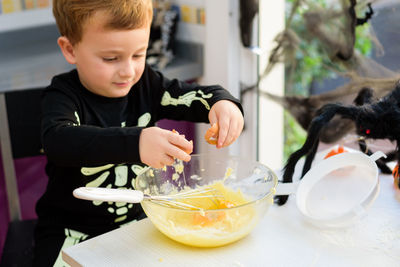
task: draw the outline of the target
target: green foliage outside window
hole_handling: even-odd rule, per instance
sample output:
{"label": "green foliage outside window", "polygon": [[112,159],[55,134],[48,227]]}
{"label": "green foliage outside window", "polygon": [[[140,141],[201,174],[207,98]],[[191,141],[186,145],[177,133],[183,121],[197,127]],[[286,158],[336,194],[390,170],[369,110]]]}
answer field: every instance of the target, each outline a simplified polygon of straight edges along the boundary
{"label": "green foliage outside window", "polygon": [[[286,0],[286,16],[288,27],[297,34],[300,40],[298,48],[288,61],[286,58],[285,71],[285,94],[290,95],[297,95],[308,96],[310,87],[313,82],[320,82],[326,79],[334,79],[338,74],[346,71],[346,67],[339,62],[332,61],[320,40],[307,31],[303,14],[313,8],[328,8],[325,0],[314,0],[302,1],[296,10],[291,16],[292,7],[298,0]],[[285,122],[284,127],[285,137],[284,158],[286,162],[289,155],[301,147],[305,140],[306,136],[306,132],[295,120],[289,113],[285,112],[284,118]],[[370,28],[368,23],[356,27],[356,39],[354,47],[356,53],[368,56],[371,52],[372,48],[372,43],[370,35]]]}

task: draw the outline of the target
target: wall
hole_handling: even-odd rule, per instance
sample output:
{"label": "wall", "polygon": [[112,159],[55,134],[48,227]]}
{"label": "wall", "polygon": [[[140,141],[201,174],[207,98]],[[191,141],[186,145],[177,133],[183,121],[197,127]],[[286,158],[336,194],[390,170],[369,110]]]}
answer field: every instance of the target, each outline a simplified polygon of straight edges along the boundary
{"label": "wall", "polygon": [[[283,111],[282,107],[268,99],[264,98],[259,98],[259,112],[258,127],[259,125],[258,150],[259,160],[274,169],[278,169],[282,167],[284,138],[283,127]],[[260,37],[259,44],[267,53],[261,56],[259,62],[259,70],[262,75],[268,62],[269,52],[275,47],[274,39],[276,35],[284,29],[284,21],[285,1],[274,1],[273,5],[270,1],[260,1]],[[284,91],[284,68],[283,64],[278,64],[265,79],[260,82],[260,90],[269,92],[278,95],[282,95]]]}
{"label": "wall", "polygon": [[[37,217],[35,211],[35,205],[37,201],[43,193],[46,187],[47,181],[47,177],[45,173],[45,168],[46,160],[44,156],[40,156],[35,158],[27,158],[15,160],[14,163],[16,171],[18,190],[21,207],[21,213],[22,219],[33,219]],[[4,244],[6,237],[9,219],[8,206],[4,180],[3,167],[0,154],[0,260],[2,253]]]}
{"label": "wall", "polygon": [[[46,54],[53,51],[57,51],[57,45],[54,40],[58,37],[58,32],[55,25],[46,25],[31,29],[18,28],[12,31],[0,31],[0,55],[1,59],[0,66],[0,91],[8,90],[13,88],[20,89],[19,85],[28,83],[33,85],[37,81],[43,82],[49,80],[52,72],[60,70],[54,67],[55,61],[50,62],[46,62]],[[22,219],[32,219],[36,218],[35,207],[36,202],[42,194],[47,184],[47,177],[44,172],[44,167],[46,161],[44,157],[28,158],[15,160],[14,163],[17,179],[19,197],[20,201]],[[2,252],[4,243],[8,227],[9,218],[8,205],[5,188],[4,173],[0,154],[0,259]],[[19,64],[25,67],[32,65],[35,71],[26,73],[18,68]],[[41,58],[41,64],[33,64],[32,58]],[[13,55],[14,51],[18,51],[18,58]],[[67,64],[61,66],[63,69]]]}
{"label": "wall", "polygon": [[[238,1],[220,0],[221,1],[205,0],[206,22],[205,26],[204,49],[204,74],[200,81],[203,84],[219,84],[231,92],[235,97],[239,98],[240,84],[240,66],[238,16]],[[240,146],[239,141],[229,147],[218,150],[204,142],[200,142],[199,149],[200,153],[217,153],[222,157],[229,154],[236,155],[240,155]],[[210,125],[197,125],[197,135],[202,137],[209,126]]]}

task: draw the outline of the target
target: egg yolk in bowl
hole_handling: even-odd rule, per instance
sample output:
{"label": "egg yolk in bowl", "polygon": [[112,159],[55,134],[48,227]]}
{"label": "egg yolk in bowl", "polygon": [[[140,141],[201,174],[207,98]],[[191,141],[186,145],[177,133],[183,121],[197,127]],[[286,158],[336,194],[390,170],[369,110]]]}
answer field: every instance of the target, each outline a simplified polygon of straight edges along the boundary
{"label": "egg yolk in bowl", "polygon": [[[191,205],[198,209],[184,209],[173,207],[163,206],[158,203],[147,201],[142,201],[142,206],[147,215],[155,226],[163,233],[174,240],[187,245],[199,247],[215,247],[225,245],[231,243],[244,237],[253,229],[260,219],[261,211],[270,206],[265,204],[265,199],[254,201],[247,197],[239,190],[233,190],[221,181],[218,181],[206,187],[214,189],[211,193],[204,193],[208,196],[201,198],[192,197],[187,199],[179,199],[173,200]],[[270,195],[268,203],[272,204],[272,197]]]}

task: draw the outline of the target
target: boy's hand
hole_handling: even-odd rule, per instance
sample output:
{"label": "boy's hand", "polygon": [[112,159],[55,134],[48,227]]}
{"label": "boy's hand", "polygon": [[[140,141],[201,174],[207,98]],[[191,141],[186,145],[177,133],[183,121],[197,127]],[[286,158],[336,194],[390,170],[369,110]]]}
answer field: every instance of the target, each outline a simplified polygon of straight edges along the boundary
{"label": "boy's hand", "polygon": [[185,161],[190,161],[191,157],[189,154],[193,151],[193,143],[186,140],[184,136],[172,131],[162,129],[158,127],[150,127],[142,130],[139,141],[139,152],[141,161],[149,166],[156,168],[161,168],[167,165],[172,165],[175,158]]}
{"label": "boy's hand", "polygon": [[[244,122],[243,116],[240,110],[235,103],[227,100],[220,100],[213,105],[209,113],[209,119],[212,129],[217,129],[218,132],[215,137],[218,138],[216,143],[216,147],[219,148],[228,146],[234,142],[239,136],[243,130]],[[213,125],[216,124],[216,126]]]}

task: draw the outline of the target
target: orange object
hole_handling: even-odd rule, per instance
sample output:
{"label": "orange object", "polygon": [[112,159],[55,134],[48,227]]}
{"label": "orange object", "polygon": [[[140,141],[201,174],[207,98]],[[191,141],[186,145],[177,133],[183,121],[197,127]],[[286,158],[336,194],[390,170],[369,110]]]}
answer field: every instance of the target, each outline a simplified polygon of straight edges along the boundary
{"label": "orange object", "polygon": [[205,136],[204,137],[207,143],[212,144],[210,145],[215,145],[217,144],[219,128],[217,123],[214,123],[206,132]]}
{"label": "orange object", "polygon": [[325,159],[330,157],[344,152],[348,152],[349,151],[345,150],[343,146],[338,146],[338,148],[337,149],[333,149],[327,153],[325,157],[323,158]]}
{"label": "orange object", "polygon": [[[217,213],[211,213],[205,212],[203,215],[198,213],[194,214],[193,219],[193,224],[203,226],[209,226],[215,223],[224,219],[225,219],[226,215],[224,211],[221,211]],[[235,206],[236,205],[232,202],[227,200],[219,200],[218,202],[218,206],[215,208],[218,209],[231,208]]]}
{"label": "orange object", "polygon": [[399,172],[398,168],[399,170],[399,166],[397,163],[392,172],[392,174],[394,178],[398,178],[399,176]]}
{"label": "orange object", "polygon": [[[193,151],[192,149],[190,150],[186,150],[181,147],[177,146],[180,148],[186,152],[186,153],[190,155]],[[173,128],[172,132],[178,134],[180,133],[174,129]],[[190,144],[191,142],[193,146],[193,141],[191,140],[190,139]],[[183,134],[182,136],[184,136]]]}
{"label": "orange object", "polygon": [[393,170],[392,173],[392,174],[394,178],[394,184],[396,188],[396,189],[400,189],[399,172],[399,164],[396,164],[396,165]]}
{"label": "orange object", "polygon": [[223,220],[225,217],[225,212],[211,213],[205,212],[204,216],[198,213],[194,214],[193,219],[193,224],[196,225],[205,226],[209,226],[215,223],[215,222]]}

